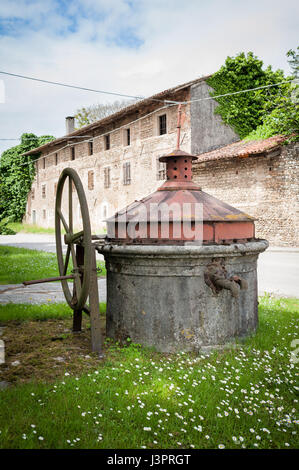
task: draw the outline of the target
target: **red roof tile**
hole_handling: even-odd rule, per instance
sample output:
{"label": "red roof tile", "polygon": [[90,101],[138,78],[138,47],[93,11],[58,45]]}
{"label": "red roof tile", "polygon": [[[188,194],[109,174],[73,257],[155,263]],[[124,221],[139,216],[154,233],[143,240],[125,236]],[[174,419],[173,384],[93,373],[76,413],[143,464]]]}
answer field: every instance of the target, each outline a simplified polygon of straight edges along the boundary
{"label": "red roof tile", "polygon": [[282,135],[277,135],[263,140],[247,141],[239,141],[217,149],[209,152],[198,155],[198,160],[193,163],[196,164],[203,162],[222,159],[227,159],[236,157],[243,158],[250,156],[248,155],[260,154],[269,151],[278,147],[285,141],[287,137]]}

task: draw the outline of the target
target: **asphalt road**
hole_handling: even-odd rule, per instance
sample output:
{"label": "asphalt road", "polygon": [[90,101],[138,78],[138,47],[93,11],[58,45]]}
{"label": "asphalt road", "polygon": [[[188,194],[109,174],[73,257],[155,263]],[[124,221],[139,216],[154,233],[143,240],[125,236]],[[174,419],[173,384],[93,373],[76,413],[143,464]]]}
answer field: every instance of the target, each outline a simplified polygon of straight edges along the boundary
{"label": "asphalt road", "polygon": [[[0,245],[4,245],[35,250],[39,250],[54,253],[56,253],[55,235],[49,234],[22,233],[17,233],[16,235],[0,235]],[[103,255],[97,255],[97,259],[104,259]],[[65,247],[64,252],[67,251]]]}
{"label": "asphalt road", "polygon": [[[45,304],[66,302],[61,286],[60,282],[50,282],[52,283],[39,284],[27,286],[26,287],[20,284],[12,285],[0,285],[0,304],[6,304],[12,302],[16,304],[20,303],[33,304]],[[106,279],[101,278],[98,279],[99,301],[102,302],[106,302]],[[71,292],[73,285],[69,284]]]}
{"label": "asphalt road", "polygon": [[267,292],[290,297],[295,297],[299,298],[299,249],[287,251],[289,250],[286,248],[270,248],[260,255],[258,261],[258,287],[259,293]]}
{"label": "asphalt road", "polygon": [[[299,297],[299,249],[286,248],[270,248],[265,252],[260,255],[258,263],[258,286],[259,294],[266,292],[284,296],[295,297]],[[0,245],[6,245],[46,251],[55,252],[55,242],[54,235],[42,234],[20,234],[0,236]],[[102,282],[101,287],[103,293],[104,286]]]}
{"label": "asphalt road", "polygon": [[0,235],[0,245],[14,246],[17,247],[50,252],[54,253],[56,252],[55,235],[47,234],[23,233],[18,233],[15,235]]}

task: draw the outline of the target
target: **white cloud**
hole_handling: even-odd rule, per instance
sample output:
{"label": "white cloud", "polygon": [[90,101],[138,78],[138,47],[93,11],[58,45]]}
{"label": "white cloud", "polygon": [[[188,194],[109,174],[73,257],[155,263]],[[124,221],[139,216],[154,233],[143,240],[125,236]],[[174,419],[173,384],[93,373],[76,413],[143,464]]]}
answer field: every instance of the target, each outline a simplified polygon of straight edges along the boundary
{"label": "white cloud", "polygon": [[[278,1],[263,0],[257,1],[214,0],[207,2],[196,0],[181,1],[175,0],[141,0],[137,1],[113,0],[75,0],[61,3],[53,0],[2,0],[0,4],[0,56],[1,70],[105,90],[146,96],[199,76],[216,71],[228,55],[234,55],[241,51],[252,51],[264,61],[265,65],[272,64],[274,69],[279,67],[289,72],[285,53],[291,48],[297,47],[298,16],[298,2],[292,0]],[[64,134],[64,117],[73,113],[78,107],[94,103],[111,101],[116,98],[37,83],[0,75],[5,82],[6,102],[0,104],[0,138],[19,137],[23,132],[50,133],[59,136]],[[13,142],[0,144],[0,150],[11,146]],[[129,47],[135,44],[140,47]]]}
{"label": "white cloud", "polygon": [[0,79],[0,103],[5,103],[5,85],[4,81]]}

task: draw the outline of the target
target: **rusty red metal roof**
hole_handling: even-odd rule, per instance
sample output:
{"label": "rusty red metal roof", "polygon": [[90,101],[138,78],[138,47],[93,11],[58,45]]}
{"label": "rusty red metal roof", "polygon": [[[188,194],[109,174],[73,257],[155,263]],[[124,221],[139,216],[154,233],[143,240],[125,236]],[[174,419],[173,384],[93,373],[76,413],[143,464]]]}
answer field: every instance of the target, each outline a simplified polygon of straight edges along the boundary
{"label": "rusty red metal roof", "polygon": [[[244,242],[254,238],[254,218],[204,192],[192,180],[192,160],[197,157],[177,149],[166,156],[160,157],[160,161],[166,161],[167,171],[167,179],[159,189],[140,201],[136,201],[106,220],[109,239],[119,243],[164,243],[168,242],[177,243],[182,243],[186,241],[194,241],[195,232],[191,230],[186,236],[184,226],[186,222],[192,223],[202,230],[200,241],[204,243],[233,243],[235,239]],[[132,236],[131,227],[138,225],[138,237]],[[152,234],[153,223],[157,228],[154,238]]]}
{"label": "rusty red metal roof", "polygon": [[[194,184],[194,189],[187,189],[173,190],[166,187],[164,191],[159,190],[142,199],[131,204],[108,219],[108,221],[122,221],[125,214],[127,222],[138,221],[159,222],[167,221],[174,222],[174,221],[183,222],[182,215],[188,220],[196,220],[194,213],[194,204],[202,204],[203,210],[203,222],[237,222],[242,221],[251,222],[255,220],[253,217],[204,192]],[[151,204],[159,206],[160,210],[156,213],[151,211]],[[180,210],[183,203],[190,203],[183,212]],[[172,207],[172,212],[168,211],[169,207]],[[139,211],[141,205],[144,211]]]}
{"label": "rusty red metal roof", "polygon": [[247,141],[239,141],[225,146],[212,151],[208,152],[198,155],[198,160],[194,163],[195,165],[200,163],[209,161],[233,158],[245,158],[251,155],[254,155],[266,153],[279,147],[287,138],[287,136],[280,135],[276,135],[266,139],[261,140]]}

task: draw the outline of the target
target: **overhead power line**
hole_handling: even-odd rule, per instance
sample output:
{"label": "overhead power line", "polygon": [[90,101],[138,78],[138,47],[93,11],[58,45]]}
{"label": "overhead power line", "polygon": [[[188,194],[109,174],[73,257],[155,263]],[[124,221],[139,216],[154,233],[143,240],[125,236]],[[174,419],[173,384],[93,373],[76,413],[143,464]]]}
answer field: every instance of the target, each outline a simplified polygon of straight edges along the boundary
{"label": "overhead power line", "polygon": [[[167,105],[154,111],[133,121],[130,122],[130,124],[133,124],[141,120],[145,119],[149,116],[153,114],[169,107],[175,106],[177,104],[175,103]],[[108,133],[104,133],[96,136],[88,135],[64,136],[64,139],[67,140],[78,138],[87,138],[92,139],[96,137],[96,138],[104,135]],[[36,140],[36,137],[21,137],[17,138],[0,138],[0,141],[18,141],[23,139],[24,140]],[[292,103],[289,105],[290,104],[285,104],[278,106],[274,106],[274,108],[270,110],[272,111],[275,109],[279,109],[290,106],[298,107],[299,105],[298,103]],[[110,134],[128,126],[128,124],[126,124],[114,129],[112,129],[109,133]],[[71,145],[73,146],[78,145],[83,142],[81,140],[80,142],[72,144]],[[46,145],[48,142],[49,144],[54,141],[49,141],[40,145]],[[47,156],[52,154],[57,152],[52,152],[52,153],[47,155]]]}
{"label": "overhead power line", "polygon": [[[173,106],[175,106],[175,104],[171,104],[163,106],[157,110],[151,112],[146,115],[139,118],[138,118],[130,123],[131,124],[138,122],[157,112]],[[35,163],[56,153],[57,154],[57,150],[49,153],[45,156],[40,157],[34,160],[30,160],[19,165],[20,166],[28,165],[32,163],[32,161]],[[89,142],[91,140],[89,137],[89,139],[78,142],[72,143],[73,144],[68,143],[64,146],[58,150],[58,152],[65,149],[66,148],[70,147],[74,147],[83,143]],[[127,125],[126,124],[110,131],[109,134],[116,133],[114,132],[120,131],[119,130],[127,127]],[[106,133],[101,134],[94,137],[97,138],[102,137]],[[42,145],[46,145],[48,143],[50,144],[51,142],[52,141],[46,143]],[[82,136],[85,138],[91,136]],[[68,138],[66,135],[66,140],[68,140]],[[129,158],[136,158],[133,156]],[[29,154],[28,156],[27,154],[28,158],[30,158]],[[36,149],[31,149],[34,150]]]}
{"label": "overhead power line", "polygon": [[[136,96],[125,94],[118,92],[112,92],[84,87],[58,82],[43,79],[16,74],[11,73],[3,71],[0,71],[0,73],[6,75],[14,77],[19,78],[30,80],[43,83],[54,85],[86,91],[103,94],[110,95],[127,98],[140,100],[147,99],[143,96]],[[174,101],[166,100],[153,98],[147,98],[153,101],[160,102],[177,103]]]}
{"label": "overhead power line", "polygon": [[[266,89],[284,84],[291,83],[298,83],[298,79],[293,79],[280,82],[276,83],[248,89],[231,92],[225,94],[212,96],[186,101],[181,102],[177,101],[166,100],[136,96],[118,93],[119,92],[109,92],[101,90],[97,90],[85,87],[81,87],[73,85],[57,82],[31,77],[11,73],[3,71],[0,71],[0,74],[3,74],[11,76],[35,81],[49,84],[56,85],[88,91],[130,98],[139,99],[147,99],[159,102],[163,102],[167,106],[172,106],[180,104],[184,105],[202,101],[211,100],[215,100],[218,98],[227,97],[240,94],[258,90],[262,89]],[[0,138],[0,141],[16,141],[21,140],[21,136],[20,138]],[[85,135],[83,136],[71,136],[67,138],[71,138],[90,137]],[[30,140],[34,140],[34,137],[23,137],[23,139]],[[147,117],[147,115],[136,120],[142,119]]]}
{"label": "overhead power line", "polygon": [[230,92],[225,94],[212,96],[203,98],[195,99],[190,101],[184,102],[184,104],[188,104],[190,103],[208,100],[214,99],[214,100],[218,98],[230,96],[239,94],[258,90],[262,89],[266,89],[268,88],[277,86],[288,83],[296,82],[296,80],[292,79],[290,80],[284,81],[273,84],[267,85],[262,86],[248,89],[236,91],[237,92]]}
{"label": "overhead power line", "polygon": [[[74,147],[81,144],[92,141],[92,139],[101,137],[105,135],[105,133],[95,136],[80,136],[86,139],[79,142],[72,143],[68,143],[59,149],[51,152],[34,160],[29,160],[20,164],[19,166],[27,165],[38,162],[55,154],[67,148]],[[140,121],[157,112],[176,105],[174,104],[170,104],[162,107],[154,111],[131,122],[131,124]],[[109,133],[111,134],[116,132],[127,127],[127,124],[126,124],[110,131]],[[133,155],[130,157],[126,157],[126,160],[137,158]],[[151,151],[151,153],[154,153],[161,148],[156,148]],[[119,161],[118,159],[110,161],[111,164]],[[298,106],[298,104],[293,104],[293,106]],[[30,159],[30,154],[26,156]],[[45,142],[50,144],[51,142]],[[146,152],[149,152],[148,148]],[[183,142],[184,136],[182,140]],[[276,107],[279,108],[281,107]],[[34,150],[36,149],[31,149]]]}
{"label": "overhead power line", "polygon": [[215,96],[196,99],[188,101],[181,101],[167,100],[155,98],[147,98],[143,96],[137,96],[125,94],[118,92],[112,92],[101,90],[94,89],[86,87],[73,85],[69,84],[42,79],[23,75],[10,73],[5,71],[0,71],[0,74],[2,74],[18,78],[54,85],[86,91],[97,93],[122,97],[139,100],[150,99],[148,100],[159,102],[177,104],[188,104],[194,102],[203,101],[228,96],[254,91],[261,89],[268,88],[281,85],[287,83],[296,82],[296,79],[293,79],[272,84],[238,91]]}
{"label": "overhead power line", "polygon": [[[37,140],[42,137],[44,137],[45,136],[41,136],[39,137],[28,137],[10,138],[0,138],[0,141],[10,141],[27,140]],[[89,138],[94,137],[91,135],[78,135],[74,136],[67,136],[68,139],[84,138],[91,137]],[[51,142],[50,140],[49,142]],[[48,143],[47,141],[46,143]]]}

